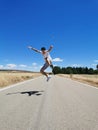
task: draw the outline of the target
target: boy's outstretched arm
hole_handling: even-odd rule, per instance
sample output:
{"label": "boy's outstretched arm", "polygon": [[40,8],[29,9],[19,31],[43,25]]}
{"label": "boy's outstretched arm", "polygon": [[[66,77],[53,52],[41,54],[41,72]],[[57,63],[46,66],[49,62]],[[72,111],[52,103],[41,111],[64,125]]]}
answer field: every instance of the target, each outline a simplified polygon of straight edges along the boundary
{"label": "boy's outstretched arm", "polygon": [[34,48],[30,46],[28,46],[28,48],[35,51],[36,52],[41,53],[41,51]]}
{"label": "boy's outstretched arm", "polygon": [[48,51],[49,52],[52,50],[53,46],[51,45]]}

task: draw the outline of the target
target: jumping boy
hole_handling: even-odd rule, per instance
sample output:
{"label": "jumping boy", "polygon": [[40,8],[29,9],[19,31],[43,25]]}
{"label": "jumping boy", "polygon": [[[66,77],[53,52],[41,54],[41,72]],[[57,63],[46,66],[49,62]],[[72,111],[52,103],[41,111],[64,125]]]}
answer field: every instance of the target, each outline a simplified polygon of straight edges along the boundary
{"label": "jumping boy", "polygon": [[38,50],[30,46],[28,46],[29,49],[34,50],[34,51],[42,54],[45,61],[45,63],[41,69],[40,70],[41,73],[47,77],[47,82],[50,78],[46,72],[44,71],[50,66],[52,69],[53,71],[52,59],[49,53],[52,49],[53,48],[52,44],[48,50],[47,51],[45,47],[42,47],[41,50]]}

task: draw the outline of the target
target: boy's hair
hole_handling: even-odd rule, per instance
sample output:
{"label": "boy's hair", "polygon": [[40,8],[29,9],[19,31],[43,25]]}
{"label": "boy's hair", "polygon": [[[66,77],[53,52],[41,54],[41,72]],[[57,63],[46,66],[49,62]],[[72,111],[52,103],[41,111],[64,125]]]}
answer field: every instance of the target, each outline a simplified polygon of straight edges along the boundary
{"label": "boy's hair", "polygon": [[46,49],[47,48],[43,47],[42,46],[41,51],[46,50]]}

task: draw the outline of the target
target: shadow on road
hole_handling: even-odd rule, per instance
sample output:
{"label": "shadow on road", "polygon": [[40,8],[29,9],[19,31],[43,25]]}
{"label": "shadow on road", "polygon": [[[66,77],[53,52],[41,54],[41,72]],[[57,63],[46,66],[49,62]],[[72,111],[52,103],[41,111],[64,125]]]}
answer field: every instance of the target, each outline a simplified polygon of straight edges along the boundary
{"label": "shadow on road", "polygon": [[5,95],[19,94],[28,94],[28,96],[30,96],[34,95],[38,96],[43,95],[41,94],[45,91],[24,91],[22,92],[9,93]]}
{"label": "shadow on road", "polygon": [[28,96],[34,95],[39,96],[43,94],[41,93],[45,91],[24,91],[26,92],[21,92],[21,94],[28,94]]}

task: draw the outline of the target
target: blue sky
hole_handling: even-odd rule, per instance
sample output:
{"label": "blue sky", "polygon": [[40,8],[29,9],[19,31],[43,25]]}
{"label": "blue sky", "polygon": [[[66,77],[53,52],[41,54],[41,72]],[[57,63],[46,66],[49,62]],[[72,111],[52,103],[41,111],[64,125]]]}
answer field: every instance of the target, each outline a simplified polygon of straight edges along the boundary
{"label": "blue sky", "polygon": [[41,66],[42,66],[44,61],[41,55],[36,53],[32,51],[26,47],[30,45],[38,49],[44,46],[48,49],[50,45],[53,45],[54,47],[51,53],[51,55],[54,60],[53,64],[63,67],[72,66],[79,66],[86,67],[84,66],[95,68],[96,64],[98,64],[98,0],[0,0],[0,69],[22,69],[26,70],[39,71]]}

